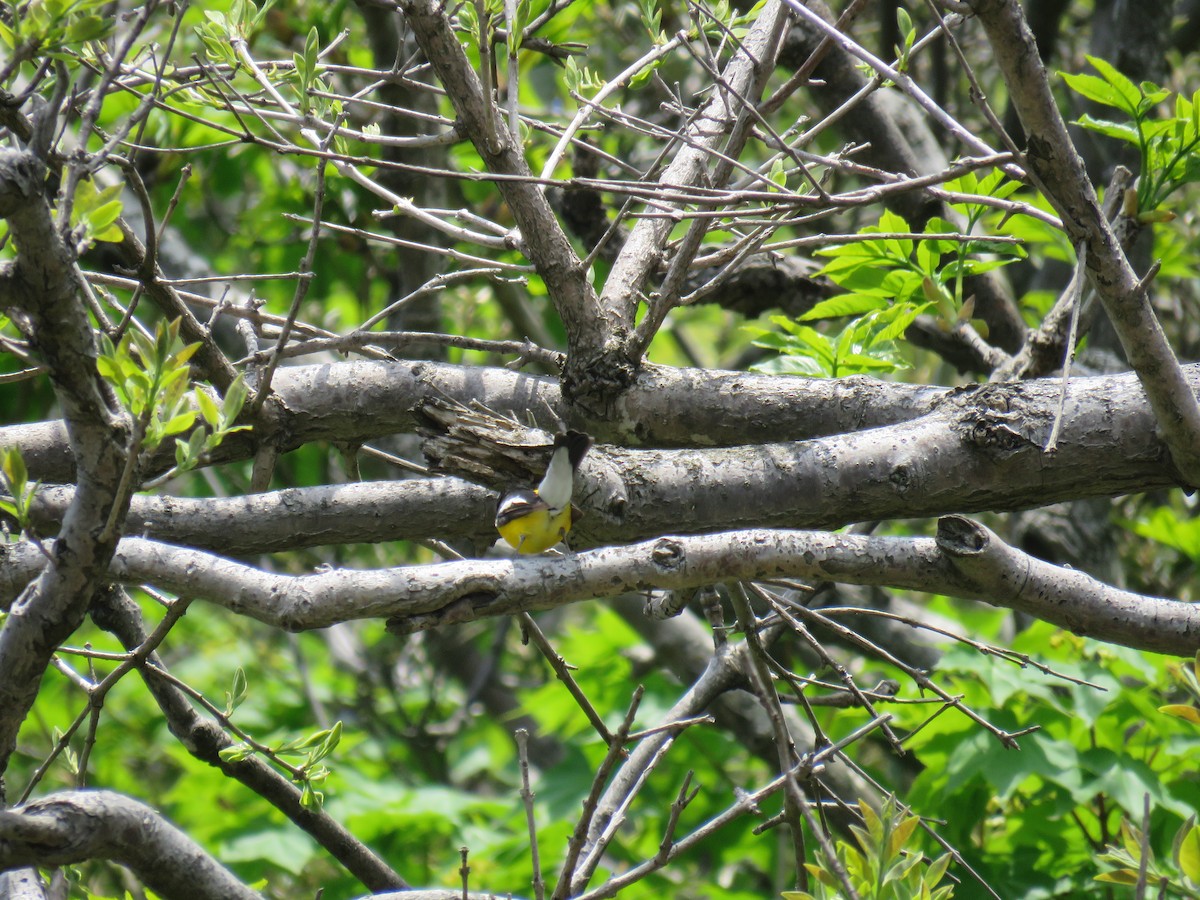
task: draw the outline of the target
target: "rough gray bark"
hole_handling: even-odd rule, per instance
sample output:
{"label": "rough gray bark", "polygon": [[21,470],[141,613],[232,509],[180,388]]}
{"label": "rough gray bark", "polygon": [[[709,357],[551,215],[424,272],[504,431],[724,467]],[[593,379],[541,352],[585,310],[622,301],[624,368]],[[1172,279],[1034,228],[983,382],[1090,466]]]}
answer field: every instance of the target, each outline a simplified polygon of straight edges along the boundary
{"label": "rough gray bark", "polygon": [[110,791],[76,791],[53,794],[10,811],[0,811],[0,869],[26,865],[52,866],[71,865],[95,859],[113,860],[131,869],[144,884],[166,900],[259,900],[260,894],[247,888],[192,840],[149,807],[133,799]]}
{"label": "rough gray bark", "polygon": [[0,629],[0,775],[6,769],[20,727],[37,696],[41,678],[57,647],[81,624],[94,591],[101,584],[120,532],[107,526],[120,520],[129,497],[118,492],[126,462],[127,426],[109,406],[109,397],[97,374],[91,325],[78,299],[74,254],[58,231],[42,190],[47,170],[32,153],[0,153],[0,217],[7,219],[18,253],[16,260],[0,272],[5,309],[46,363],[65,417],[66,432],[74,458],[79,461],[75,493],[65,515],[48,565],[12,606]]}
{"label": "rough gray bark", "polygon": [[[505,560],[474,560],[366,571],[337,570],[304,576],[276,575],[208,554],[137,538],[123,539],[109,568],[112,579],[132,584],[152,582],[176,594],[204,598],[233,612],[294,632],[357,619],[390,617],[389,628],[404,633],[648,589],[686,589],[728,580],[813,579],[889,586],[974,599],[1027,613],[1085,636],[1156,652],[1190,655],[1200,648],[1200,608],[1191,603],[1132,594],[1104,584],[1084,574],[1037,560],[1005,545],[983,526],[953,518],[943,519],[938,538],[885,538],[800,531],[747,530],[710,535],[673,537],[557,557],[523,557]],[[42,558],[30,545],[12,545],[4,550],[0,598],[10,599],[41,570]]]}

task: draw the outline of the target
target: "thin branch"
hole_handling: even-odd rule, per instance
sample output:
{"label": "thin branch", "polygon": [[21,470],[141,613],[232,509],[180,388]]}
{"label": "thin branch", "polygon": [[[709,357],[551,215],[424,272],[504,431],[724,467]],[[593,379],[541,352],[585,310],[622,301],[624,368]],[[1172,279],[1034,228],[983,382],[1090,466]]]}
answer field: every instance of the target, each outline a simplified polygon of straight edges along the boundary
{"label": "thin branch", "polygon": [[550,664],[559,680],[563,683],[577,704],[587,717],[589,722],[607,746],[623,743],[607,727],[600,716],[570,673],[567,663],[554,649],[531,615],[522,612],[519,617],[522,629]]}
{"label": "thin branch", "polygon": [[452,29],[441,4],[432,0],[403,0],[399,4],[424,53],[446,89],[465,130],[492,175],[510,176],[496,181],[518,225],[526,254],[546,283],[550,297],[564,325],[571,349],[585,355],[598,353],[612,327],[602,312],[587,276],[542,191],[535,183],[521,148],[494,128],[498,112],[492,98],[485,93]]}
{"label": "thin branch", "polygon": [[530,857],[533,875],[532,880],[535,900],[544,900],[545,888],[542,876],[533,803],[535,796],[530,786],[528,746],[529,732],[524,728],[518,728],[514,734],[518,746],[521,781],[521,788],[520,792],[526,813],[526,820],[530,843]]}
{"label": "thin branch", "polygon": [[624,744],[629,735],[644,692],[644,687],[638,686],[634,691],[629,708],[623,720],[610,741],[604,758],[596,770],[588,796],[584,800],[581,815],[569,839],[567,849],[552,900],[565,900],[571,893],[580,854],[586,842],[603,791],[613,770],[624,754]]}

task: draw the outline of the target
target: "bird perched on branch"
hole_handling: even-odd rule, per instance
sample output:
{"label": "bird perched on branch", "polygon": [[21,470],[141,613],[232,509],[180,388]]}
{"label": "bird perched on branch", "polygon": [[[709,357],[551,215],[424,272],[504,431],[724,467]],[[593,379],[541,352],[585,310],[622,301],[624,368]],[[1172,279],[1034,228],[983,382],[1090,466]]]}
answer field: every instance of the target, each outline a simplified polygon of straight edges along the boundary
{"label": "bird perched on branch", "polygon": [[580,513],[571,504],[574,474],[591,444],[591,439],[581,432],[569,431],[555,437],[553,455],[543,478],[536,490],[516,490],[505,495],[500,502],[495,520],[496,528],[505,541],[522,554],[541,553],[563,540]]}

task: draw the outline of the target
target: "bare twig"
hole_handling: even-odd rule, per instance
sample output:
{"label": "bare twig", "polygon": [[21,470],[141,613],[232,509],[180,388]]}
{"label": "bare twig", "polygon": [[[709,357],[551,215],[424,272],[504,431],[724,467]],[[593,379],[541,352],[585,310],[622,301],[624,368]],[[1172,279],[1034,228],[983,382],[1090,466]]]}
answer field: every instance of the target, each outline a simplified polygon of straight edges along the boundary
{"label": "bare twig", "polygon": [[521,796],[525,808],[527,825],[530,843],[530,855],[532,870],[532,883],[536,900],[544,900],[545,890],[544,882],[542,877],[534,811],[534,794],[530,786],[528,746],[529,732],[523,728],[519,728],[514,732],[518,750],[521,778]]}

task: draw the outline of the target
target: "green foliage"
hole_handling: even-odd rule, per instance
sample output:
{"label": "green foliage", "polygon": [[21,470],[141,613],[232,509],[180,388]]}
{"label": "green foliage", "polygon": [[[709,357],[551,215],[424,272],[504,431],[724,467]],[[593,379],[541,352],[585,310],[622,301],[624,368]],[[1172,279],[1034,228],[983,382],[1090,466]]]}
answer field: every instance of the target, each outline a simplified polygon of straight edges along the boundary
{"label": "green foliage", "polygon": [[306,115],[310,112],[312,105],[311,91],[317,89],[324,90],[325,86],[318,79],[317,70],[320,46],[319,41],[319,35],[315,26],[310,29],[305,42],[303,53],[293,54],[293,61],[299,81],[297,92],[301,112]]}
{"label": "green foliage", "polygon": [[179,324],[177,320],[169,324],[159,323],[153,340],[134,328],[128,330],[118,346],[114,346],[105,334],[101,336],[103,351],[97,362],[98,372],[112,387],[125,409],[144,428],[143,449],[154,450],[166,437],[191,429],[197,415],[190,407],[186,395],[189,384],[189,360],[199,348],[199,343],[183,346],[179,339]]}
{"label": "green foliage", "polygon": [[[321,762],[333,752],[341,741],[343,728],[339,720],[331,728],[323,729],[304,737],[287,739],[273,746],[257,746],[245,743],[225,748],[219,754],[225,761],[239,761],[259,753],[276,762],[283,763],[290,758],[303,760],[297,765],[286,764],[286,769],[292,780],[302,788],[301,805],[309,809],[319,809],[323,803],[326,795],[316,787],[325,782],[331,773]],[[238,690],[235,677],[235,692]]]}
{"label": "green foliage", "polygon": [[784,316],[771,316],[769,320],[780,328],[780,332],[757,331],[756,346],[778,351],[778,358],[754,366],[754,370],[774,374],[792,374],[836,378],[854,374],[891,372],[906,365],[898,343],[905,330],[929,304],[890,304],[882,298],[862,298],[857,302],[842,297],[816,304],[802,319],[820,318],[858,314],[835,335],[827,335]]}
{"label": "green foliage", "polygon": [[[249,740],[229,752],[277,756],[282,771],[298,770],[305,803],[322,807],[420,884],[457,887],[458,846],[470,845],[473,882],[529,896],[528,834],[515,795],[519,772],[508,720],[475,714],[478,695],[430,655],[436,636],[402,642],[372,622],[292,638],[219,610],[198,607],[176,626],[161,651],[172,673],[231,717]],[[1191,762],[1200,750],[1187,702],[1158,705],[1169,668],[1160,661],[1119,650],[1104,651],[1040,626],[1018,640],[1024,650],[1108,687],[1108,694],[1058,683],[971,653],[951,653],[937,675],[998,726],[1042,726],[1014,753],[950,710],[911,738],[917,784],[889,777],[919,814],[947,818],[938,828],[1009,900],[1095,895],[1098,849],[1121,817],[1138,816],[1144,791],[1156,798],[1151,844],[1181,885],[1185,856],[1162,851],[1200,800]],[[138,163],[158,211],[182,188],[170,225],[213,274],[293,271],[306,241],[287,215],[312,212],[308,160],[249,141],[223,146],[262,123],[231,115],[210,83],[178,82],[167,64],[160,98],[185,115],[150,115]],[[962,222],[931,221],[923,233],[971,233],[971,240],[878,237],[884,230],[909,230],[904,220],[862,232],[876,257],[825,255],[831,269],[846,264],[846,293],[799,320],[774,319],[779,334],[762,341],[785,355],[764,368],[824,375],[892,372],[905,364],[904,329],[922,311],[949,329],[971,319],[968,276],[1017,255],[1010,245],[989,244],[987,234],[1009,234],[1038,245],[1039,258],[1071,259],[1061,232],[1036,219],[1016,215],[1000,231],[994,207],[961,202]],[[90,757],[69,746],[47,777],[48,790],[87,782],[150,798],[243,878],[267,883],[270,896],[358,897],[363,890],[259,796],[190,756],[168,733],[160,714],[133,674],[109,696]],[[181,66],[203,47],[253,106],[262,96],[230,42],[251,39],[269,77],[308,116],[338,116],[342,107],[314,94],[325,88],[351,93],[333,72],[336,63],[388,71],[361,36],[323,49],[319,38],[352,26],[353,4],[280,4],[269,21],[254,3],[227,2],[183,10]],[[599,90],[645,46],[645,30],[657,41],[698,23],[721,55],[756,13],[714,4],[684,22],[678,6],[641,0],[627,4],[566,4],[536,35],[559,48],[590,46],[586,60],[567,59],[564,70],[540,53],[522,52],[521,110],[571,108],[563,86],[583,95]],[[493,620],[462,638],[475,653],[496,655],[493,681],[511,691],[538,736],[559,743],[564,757],[534,774],[543,869],[553,873],[605,746],[541,659]],[[129,409],[139,408],[159,441],[174,442],[177,474],[197,466],[231,432],[248,396],[240,379],[221,397],[204,386],[187,387],[177,343],[160,354],[161,329],[148,344],[130,337],[106,351],[106,376]],[[722,811],[736,791],[760,784],[776,770],[747,752],[739,736],[703,725],[683,733],[653,771],[608,857],[614,870],[655,854],[679,783],[691,767],[704,789],[680,820],[680,833]],[[578,668],[576,678],[610,728],[620,721],[634,683],[647,686],[636,728],[658,724],[681,692],[669,674],[648,670],[649,653],[639,635],[605,605],[582,605],[543,618],[557,650]],[[621,897],[732,900],[779,896],[780,848],[739,821]],[[394,300],[395,249],[376,250],[360,237],[327,237],[316,250],[316,281],[299,318],[341,332]],[[937,896],[936,864],[921,855],[920,833],[896,806],[839,848],[855,875]],[[7,45],[65,46],[90,38],[103,2],[32,3],[0,30]],[[54,669],[22,734],[9,783],[28,775],[87,699]],[[444,330],[488,337],[516,335],[490,284],[470,283],[441,296]],[[682,337],[691,328],[705,363],[722,365],[745,349],[734,314],[708,304],[676,310],[670,326]],[[473,147],[460,144],[432,163],[467,175],[432,205],[467,208],[510,225]],[[417,557],[411,546],[395,543],[368,547],[337,546],[271,557],[281,572],[328,564],[390,565]],[[346,478],[328,447],[307,446],[282,457],[276,479],[283,484],[326,484]],[[113,195],[84,182],[75,198],[76,219],[88,242],[111,240]],[[331,182],[325,219],[362,226],[378,201],[352,185]],[[682,53],[643,67],[627,86],[636,89],[657,70],[689,99],[692,58]],[[646,146],[608,125],[588,132],[598,151],[616,160],[640,160]],[[998,628],[1006,613],[934,601],[972,636]],[[14,517],[20,520],[34,493],[17,461],[0,460]],[[1150,518],[1146,534],[1195,558],[1183,515],[1167,523]],[[519,287],[553,340],[564,339],[540,278]],[[97,124],[113,134],[145,95],[115,94],[105,99]],[[958,193],[1010,197],[1015,187],[994,173],[945,185]],[[254,284],[267,312],[287,311],[293,284],[281,279]],[[207,470],[189,489],[224,491],[240,476],[230,465]],[[920,30],[899,12],[901,69],[923,62],[909,55]],[[450,7],[477,53],[479,26],[471,0]],[[90,623],[71,642],[113,652],[121,648]],[[552,128],[530,138],[528,158],[543,161],[558,133]],[[747,158],[779,188],[787,188],[787,166]],[[522,0],[513,29],[519,33],[549,0]],[[832,733],[859,713],[817,709]],[[799,124],[812,110],[802,89],[787,112]],[[898,715],[914,730],[929,707],[903,705]],[[83,897],[99,866],[71,870]],[[686,361],[667,330],[655,351]],[[856,760],[893,776],[873,747]],[[195,174],[182,186],[175,164],[187,157]],[[813,890],[832,897],[842,889],[815,876]],[[111,665],[62,655],[83,672]],[[362,131],[392,128],[382,110]],[[165,48],[171,22],[153,38]]]}
{"label": "green foliage", "polygon": [[188,363],[200,346],[199,342],[183,346],[179,338],[179,324],[178,319],[168,324],[159,322],[153,340],[132,328],[115,348],[107,336],[102,336],[103,351],[97,362],[98,371],[112,386],[125,409],[143,429],[141,449],[153,451],[167,438],[191,430],[199,414],[208,428],[195,428],[186,440],[176,438],[175,467],[162,478],[172,477],[195,468],[230,434],[250,427],[234,424],[248,395],[242,375],[237,375],[219,404],[201,385],[188,394],[190,369]]}
{"label": "green foliage", "polygon": [[583,96],[585,92],[595,93],[607,85],[606,80],[590,69],[586,65],[582,66],[578,64],[573,55],[565,61],[563,74],[564,80],[571,94]]}
{"label": "green foliage", "polygon": [[1159,106],[1173,95],[1171,91],[1147,81],[1136,84],[1104,59],[1088,55],[1087,60],[1100,75],[1061,73],[1067,85],[1082,96],[1098,104],[1116,109],[1130,119],[1128,123],[1098,119],[1088,114],[1081,116],[1079,124],[1097,133],[1131,144],[1137,148],[1140,156],[1140,168],[1137,190],[1139,219],[1144,222],[1169,220],[1172,216],[1158,211],[1163,203],[1183,186],[1200,180],[1200,89],[1191,96],[1176,95],[1173,114],[1156,115]]}
{"label": "green foliage", "polygon": [[902,45],[894,47],[895,56],[897,61],[895,67],[898,72],[905,72],[909,67],[911,52],[917,38],[917,30],[914,26],[910,15],[904,7],[898,5],[896,12],[897,29],[902,39]]}
{"label": "green foliage", "polygon": [[245,41],[258,30],[267,14],[274,5],[275,0],[266,0],[261,9],[251,0],[233,0],[227,12],[209,9],[204,10],[205,21],[194,29],[202,41],[212,62],[237,65],[237,56],[229,44],[234,41]]}
{"label": "green foliage", "polygon": [[939,665],[939,682],[997,727],[1011,731],[1034,727],[1039,730],[1020,738],[1020,752],[1011,750],[964,718],[945,714],[926,724],[907,710],[899,711],[904,722],[923,727],[906,742],[923,768],[905,799],[922,813],[944,808],[944,797],[955,797],[954,812],[938,830],[988,883],[1009,888],[1003,895],[1029,899],[1093,895],[1099,849],[1118,833],[1122,819],[1141,818],[1144,796],[1149,794],[1155,810],[1152,825],[1153,846],[1170,844],[1169,834],[1200,804],[1200,793],[1189,762],[1200,753],[1200,728],[1161,713],[1156,699],[1170,689],[1170,661],[1121,649],[1095,645],[1038,623],[1014,640],[1014,649],[1033,655],[1063,675],[1088,682],[1069,685],[965,648],[948,652]]}
{"label": "green foliage", "polygon": [[74,203],[71,209],[71,224],[83,246],[90,247],[99,242],[121,243],[123,236],[117,221],[122,211],[122,204],[119,198],[124,185],[118,184],[99,190],[90,180],[81,180],[76,189]]}
{"label": "green foliage", "polygon": [[1169,890],[1172,896],[1200,899],[1200,827],[1191,815],[1174,834],[1169,861],[1159,861],[1147,843],[1145,834],[1127,821],[1121,822],[1121,844],[1109,846],[1099,859],[1116,867],[1095,877],[1097,882],[1134,887],[1144,878],[1147,888],[1158,896],[1166,896]]}
{"label": "green foliage", "polygon": [[1198,651],[1191,665],[1187,667],[1174,663],[1168,665],[1168,671],[1177,682],[1192,699],[1194,703],[1186,704],[1170,704],[1158,707],[1160,712],[1182,719],[1194,725],[1200,726],[1200,709],[1194,704],[1200,704],[1200,651]]}
{"label": "green foliage", "polygon": [[175,467],[169,475],[180,474],[189,471],[204,462],[229,434],[250,429],[248,425],[235,424],[248,395],[243,376],[239,373],[230,385],[219,405],[201,385],[193,390],[193,399],[208,429],[195,429],[186,441],[176,438]]}
{"label": "green foliage", "polygon": [[1200,564],[1200,521],[1193,516],[1181,517],[1177,511],[1168,506],[1160,506],[1155,508],[1146,516],[1135,521],[1125,520],[1120,523],[1141,537],[1158,542],[1183,554],[1194,564]]}
{"label": "green foliage", "polygon": [[[989,209],[987,203],[966,201],[951,204],[967,221],[961,230],[940,216],[931,218],[921,235],[914,235],[904,217],[886,210],[877,224],[859,230],[863,239],[819,250],[817,254],[830,259],[819,272],[848,292],[815,305],[796,322],[782,316],[770,317],[780,332],[755,329],[755,345],[781,353],[780,357],[754,367],[760,372],[836,377],[864,373],[879,374],[891,372],[905,365],[898,341],[920,313],[936,310],[939,325],[948,330],[967,320],[986,335],[985,323],[972,319],[973,299],[963,298],[965,278],[1001,267],[1025,256],[1018,244],[982,237],[950,238],[960,233],[971,234]],[[1007,181],[999,171],[981,179],[973,172],[946,183],[955,192],[1004,200],[1020,187],[1016,182]],[[835,335],[827,335],[798,322],[856,316]]]}
{"label": "green foliage", "polygon": [[[1100,882],[1134,887],[1144,879],[1148,888],[1159,892],[1160,897],[1168,891],[1179,897],[1200,898],[1200,828],[1194,814],[1187,817],[1174,834],[1166,860],[1157,859],[1149,836],[1125,818],[1120,825],[1121,844],[1112,844],[1098,857],[1099,861],[1115,866],[1095,877]],[[1186,704],[1172,703],[1158,707],[1159,712],[1200,727],[1200,711],[1195,704],[1200,702],[1200,650],[1189,665],[1168,664],[1167,671],[1192,699],[1193,703]]]}
{"label": "green foliage", "polygon": [[0,19],[0,41],[17,60],[31,59],[35,54],[43,54],[56,59],[68,58],[63,52],[74,45],[105,38],[111,30],[115,20],[106,10],[108,4],[103,0],[32,0],[23,5],[17,14]]}
{"label": "green foliage", "polygon": [[0,450],[0,474],[8,497],[0,497],[0,509],[7,513],[15,519],[19,528],[26,533],[30,530],[30,510],[40,482],[29,485],[27,469],[20,451],[18,447],[7,447]]}
{"label": "green foliage", "polygon": [[659,7],[658,0],[639,0],[639,12],[642,23],[655,43],[660,45],[667,42],[667,37],[661,26],[662,16],[662,11]]}
{"label": "green foliage", "polygon": [[953,895],[953,885],[938,886],[946,873],[953,855],[948,852],[931,861],[920,850],[920,819],[906,812],[890,795],[878,814],[863,800],[858,804],[864,826],[851,826],[858,847],[844,841],[837,842],[837,866],[820,854],[818,862],[805,865],[814,882],[814,891],[785,891],[782,895],[785,900],[843,900],[848,897],[838,870],[844,873],[850,886],[861,900],[949,900]]}

